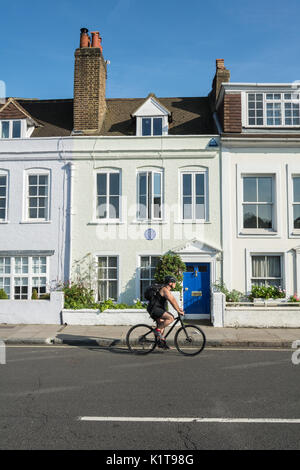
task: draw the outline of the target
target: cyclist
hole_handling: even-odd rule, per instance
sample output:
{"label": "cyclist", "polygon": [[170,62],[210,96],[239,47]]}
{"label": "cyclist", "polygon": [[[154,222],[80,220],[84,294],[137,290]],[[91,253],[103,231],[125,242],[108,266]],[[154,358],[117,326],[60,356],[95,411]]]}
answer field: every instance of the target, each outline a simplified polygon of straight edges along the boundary
{"label": "cyclist", "polygon": [[176,278],[172,276],[166,276],[164,280],[164,284],[154,297],[149,303],[147,309],[151,317],[155,320],[157,324],[157,328],[155,330],[155,334],[158,339],[158,346],[164,349],[169,349],[169,348],[163,335],[166,327],[174,321],[174,317],[171,313],[167,311],[167,301],[169,301],[174,308],[180,315],[184,315],[184,311],[180,308],[176,300],[170,291],[175,288],[176,284]]}

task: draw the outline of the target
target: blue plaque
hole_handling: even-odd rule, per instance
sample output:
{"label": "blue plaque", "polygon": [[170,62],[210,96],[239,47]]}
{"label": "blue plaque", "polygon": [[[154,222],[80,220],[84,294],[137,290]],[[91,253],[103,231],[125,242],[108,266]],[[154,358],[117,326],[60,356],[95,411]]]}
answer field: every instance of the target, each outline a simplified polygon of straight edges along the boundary
{"label": "blue plaque", "polygon": [[156,233],[154,229],[150,228],[148,229],[144,232],[145,239],[146,238],[148,240],[152,240],[156,237]]}

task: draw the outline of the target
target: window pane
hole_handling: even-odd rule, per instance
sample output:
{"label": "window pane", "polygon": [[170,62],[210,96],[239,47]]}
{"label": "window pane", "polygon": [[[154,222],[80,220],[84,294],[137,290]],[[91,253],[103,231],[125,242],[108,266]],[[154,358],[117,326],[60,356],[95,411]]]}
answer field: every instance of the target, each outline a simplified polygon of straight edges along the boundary
{"label": "window pane", "polygon": [[204,196],[204,175],[202,174],[196,174],[196,195],[199,196]]}
{"label": "window pane", "polygon": [[246,228],[257,228],[257,219],[256,215],[257,207],[255,204],[251,205],[245,204],[243,207],[243,227]]}
{"label": "window pane", "polygon": [[154,217],[157,218],[161,218],[161,197],[154,197]]}
{"label": "window pane", "polygon": [[294,177],[293,180],[293,191],[294,197],[293,201],[296,202],[300,202],[300,177]]}
{"label": "window pane", "polygon": [[98,297],[99,301],[103,302],[103,301],[107,300],[107,296],[106,292],[107,290],[106,285],[107,287],[107,281],[101,281],[99,282],[98,283]]}
{"label": "window pane", "polygon": [[162,135],[162,118],[153,118],[153,135]]}
{"label": "window pane", "polygon": [[204,197],[196,197],[196,219],[204,219],[205,217],[205,212]]}
{"label": "window pane", "polygon": [[110,298],[116,301],[117,299],[117,281],[108,281],[108,294],[109,298]]}
{"label": "window pane", "polygon": [[139,183],[139,194],[142,195],[146,195],[147,193],[147,174],[145,173],[141,173],[138,175]]}
{"label": "window pane", "polygon": [[268,256],[266,257],[267,263],[267,277],[281,277],[281,269],[280,256]]}
{"label": "window pane", "polygon": [[261,202],[272,202],[272,178],[268,177],[267,178],[263,177],[259,177],[258,180],[258,201]]}
{"label": "window pane", "polygon": [[256,180],[256,178],[254,177],[244,177],[243,179],[244,193],[244,201],[247,202],[256,202],[257,200]]}
{"label": "window pane", "polygon": [[154,187],[153,189],[154,195],[161,195],[161,174],[159,173],[154,173]]}
{"label": "window pane", "polygon": [[183,174],[183,196],[191,196],[192,194],[192,175],[190,174]]}
{"label": "window pane", "polygon": [[186,219],[192,219],[192,198],[190,197],[183,197],[183,218]]}
{"label": "window pane", "polygon": [[109,268],[108,271],[108,279],[117,279],[117,269],[115,268]]}
{"label": "window pane", "polygon": [[13,133],[12,137],[15,138],[20,138],[21,136],[21,121],[13,121]]}
{"label": "window pane", "polygon": [[108,266],[111,267],[115,267],[116,269],[117,265],[117,257],[109,257],[108,260]]}
{"label": "window pane", "polygon": [[255,277],[266,277],[266,269],[265,256],[252,256],[252,276]]}
{"label": "window pane", "polygon": [[109,218],[116,219],[120,218],[119,217],[119,196],[111,196],[109,199]]}
{"label": "window pane", "polygon": [[119,173],[110,173],[110,195],[119,195]]}
{"label": "window pane", "polygon": [[300,205],[297,204],[293,206],[293,212],[294,228],[299,229],[300,229]]}
{"label": "window pane", "polygon": [[1,137],[4,138],[9,138],[9,121],[2,121],[2,128]]}
{"label": "window pane", "polygon": [[97,174],[97,195],[99,196],[108,194],[107,193],[107,174]]}
{"label": "window pane", "polygon": [[98,266],[101,268],[103,268],[107,266],[107,257],[98,257]]}
{"label": "window pane", "polygon": [[258,228],[272,228],[272,206],[270,205],[259,205],[258,208]]}
{"label": "window pane", "polygon": [[97,218],[106,218],[107,216],[107,198],[105,197],[98,197],[97,206]]}
{"label": "window pane", "polygon": [[145,136],[150,136],[151,134],[151,118],[143,118],[142,121],[142,135]]}
{"label": "window pane", "polygon": [[141,300],[145,300],[144,294],[147,288],[151,285],[151,281],[149,280],[141,280],[140,283],[140,292]]}

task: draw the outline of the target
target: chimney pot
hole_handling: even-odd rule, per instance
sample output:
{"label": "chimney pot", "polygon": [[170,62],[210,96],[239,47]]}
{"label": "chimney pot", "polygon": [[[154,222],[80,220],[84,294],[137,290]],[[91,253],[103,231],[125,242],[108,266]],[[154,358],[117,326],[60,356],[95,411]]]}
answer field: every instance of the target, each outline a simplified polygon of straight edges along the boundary
{"label": "chimney pot", "polygon": [[88,29],[86,28],[81,28],[80,31],[81,31],[80,38],[80,48],[86,47],[90,47],[90,38],[88,34]]}
{"label": "chimney pot", "polygon": [[216,69],[225,69],[224,63],[224,59],[216,59]]}
{"label": "chimney pot", "polygon": [[92,36],[92,47],[100,48],[102,52],[102,47],[101,43],[102,39],[98,31],[93,31],[91,32]]}

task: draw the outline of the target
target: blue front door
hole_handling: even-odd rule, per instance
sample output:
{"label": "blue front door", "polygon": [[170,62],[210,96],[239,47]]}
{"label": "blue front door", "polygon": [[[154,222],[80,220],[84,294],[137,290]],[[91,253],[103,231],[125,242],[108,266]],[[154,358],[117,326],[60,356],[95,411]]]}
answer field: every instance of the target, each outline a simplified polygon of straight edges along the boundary
{"label": "blue front door", "polygon": [[210,263],[186,263],[187,269],[183,276],[183,307],[186,315],[191,315],[199,314],[198,315],[210,314]]}

